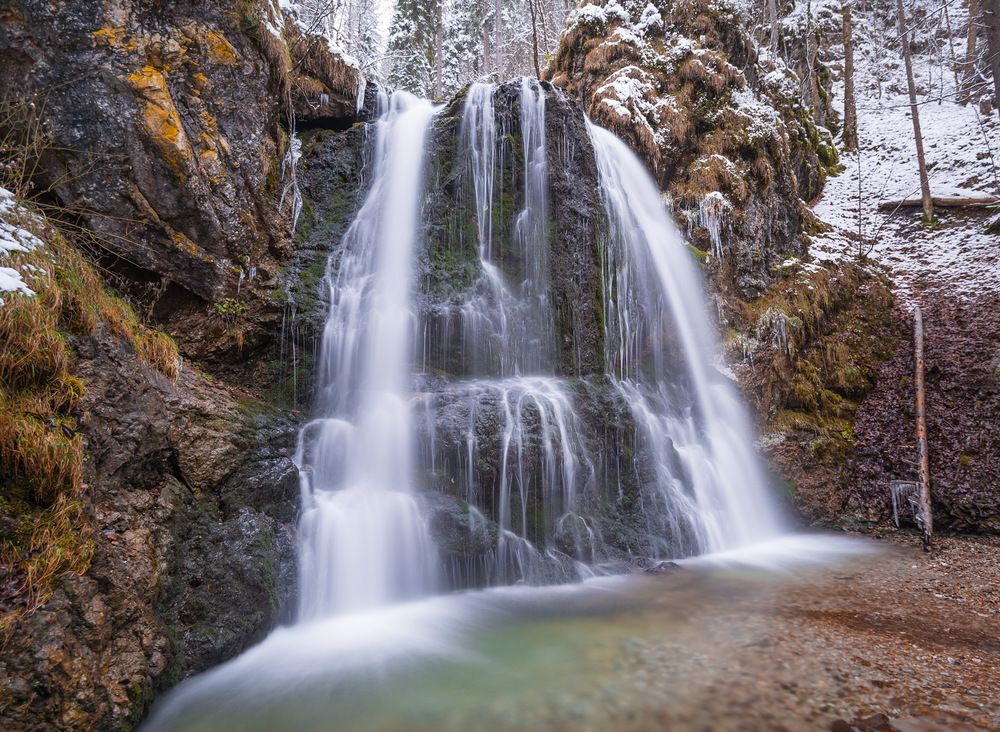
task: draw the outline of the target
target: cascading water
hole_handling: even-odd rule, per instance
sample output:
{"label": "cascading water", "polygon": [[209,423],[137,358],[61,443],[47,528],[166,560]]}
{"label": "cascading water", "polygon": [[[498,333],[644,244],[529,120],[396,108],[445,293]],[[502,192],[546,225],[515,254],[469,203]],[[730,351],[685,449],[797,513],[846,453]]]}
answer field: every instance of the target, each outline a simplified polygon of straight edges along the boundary
{"label": "cascading water", "polygon": [[[769,536],[778,531],[734,393],[710,365],[714,349],[696,273],[653,184],[635,156],[610,133],[590,125],[608,228],[600,247],[606,377],[591,373],[583,383],[571,380],[555,365],[550,297],[550,243],[547,238],[548,188],[545,137],[545,93],[537,81],[522,79],[519,91],[524,203],[506,237],[501,232],[510,181],[501,174],[515,157],[503,125],[513,123],[493,106],[500,87],[474,84],[467,93],[459,138],[474,194],[479,275],[459,308],[462,322],[462,352],[477,365],[469,371],[478,378],[431,387],[419,394],[424,418],[415,426],[423,468],[450,481],[449,487],[499,525],[498,545],[477,570],[462,569],[461,576],[480,575],[479,583],[541,582],[588,572],[578,560],[567,572],[552,572],[552,563],[595,558],[602,542],[662,560],[737,547]],[[593,421],[579,416],[586,409],[591,413],[617,410],[628,425],[616,438],[630,442],[612,466]],[[623,534],[620,520],[601,515],[609,498],[616,501],[616,511],[640,515]],[[628,508],[631,494],[638,493],[639,509]]]}
{"label": "cascading water", "polygon": [[376,124],[375,172],[372,188],[344,238],[337,263],[328,264],[330,312],[323,334],[320,363],[322,389],[319,402],[327,416],[306,424],[300,435],[297,459],[301,472],[303,511],[300,523],[300,618],[306,620],[339,611],[357,610],[432,591],[436,587],[437,555],[410,489],[411,467],[408,355],[414,320],[409,308],[413,253],[417,235],[425,135],[435,112],[430,103],[399,92],[379,101],[386,109]]}
{"label": "cascading water", "polygon": [[[301,429],[297,454],[304,506],[300,524],[300,619],[228,663],[179,686],[154,712],[148,730],[275,729],[411,729],[413,698],[385,687],[407,677],[456,687],[456,699],[439,704],[435,689],[419,698],[433,714],[418,723],[447,729],[447,716],[465,697],[459,680],[495,667],[502,672],[482,685],[492,710],[496,689],[520,678],[549,711],[553,704],[537,690],[551,680],[550,667],[527,669],[516,620],[577,613],[615,612],[622,595],[592,588],[631,586],[612,577],[557,590],[523,586],[415,599],[444,590],[504,584],[551,584],[634,567],[629,557],[668,559],[740,547],[779,533],[737,400],[726,380],[711,365],[715,350],[695,270],[646,171],[626,146],[606,131],[588,125],[593,158],[578,119],[553,87],[526,79],[517,84],[469,88],[461,122],[402,92],[380,98],[381,116],[374,126],[372,189],[326,268],[331,305],[320,352],[318,418]],[[475,640],[505,623],[517,653],[498,658]],[[764,542],[761,567],[789,557],[788,546]],[[574,174],[599,183],[599,199],[587,185],[569,202]],[[584,339],[575,332],[589,307],[601,310]],[[546,126],[546,98],[562,105],[562,117]],[[548,647],[534,625],[529,644],[547,657]],[[573,293],[556,271],[590,283]],[[424,160],[427,140],[446,160]],[[447,226],[429,219],[431,209],[452,216]],[[383,718],[388,701],[404,712]]]}
{"label": "cascading water", "polygon": [[609,220],[608,242],[603,249],[606,360],[641,430],[654,464],[656,483],[645,493],[656,505],[647,507],[652,547],[660,555],[672,549],[663,540],[667,536],[681,537],[683,554],[723,551],[774,536],[780,529],[748,438],[750,431],[733,390],[711,366],[715,350],[697,274],[646,170],[626,145],[609,132],[590,124],[588,129],[596,151],[602,194]]}
{"label": "cascading water", "polygon": [[[499,87],[477,83],[467,91],[458,140],[474,208],[478,274],[464,296],[443,308],[461,321],[459,349],[472,364],[466,380],[452,378],[409,395],[411,334],[430,330],[410,312],[416,286],[412,270],[420,242],[424,144],[434,113],[429,104],[397,92],[375,126],[374,185],[329,266],[330,308],[321,351],[320,405],[327,415],[302,429],[299,452],[303,489],[300,616],[304,619],[372,606],[433,591],[441,563],[410,485],[421,471],[449,482],[470,505],[467,531],[495,522],[495,543],[472,560],[444,563],[444,584],[454,587],[524,581],[535,584],[577,578],[591,571],[580,562],[606,554],[603,533],[619,531],[601,512],[601,497],[618,480],[612,497],[623,506],[630,490],[640,503],[624,549],[660,559],[722,550],[764,538],[776,530],[735,397],[709,364],[714,352],[696,275],[651,180],[628,149],[608,132],[590,125],[608,228],[601,246],[606,374],[575,383],[558,373],[550,302],[545,90],[536,80],[522,79],[517,91],[518,115],[502,114],[494,106]],[[604,394],[601,409],[617,408],[633,443],[625,467],[612,476],[591,422],[579,415],[589,390]],[[515,181],[521,196],[517,211],[503,211]],[[520,133],[520,147],[512,147],[510,129]],[[430,378],[426,361],[419,381]],[[503,175],[513,165],[521,174]]]}
{"label": "cascading water", "polygon": [[[547,301],[547,248],[544,231],[547,210],[547,174],[545,150],[545,94],[536,80],[524,78],[521,83],[520,123],[525,174],[524,207],[518,212],[511,241],[501,241],[494,220],[502,215],[498,182],[504,163],[503,157],[505,130],[501,129],[499,139],[494,104],[494,85],[474,84],[469,89],[464,107],[460,138],[469,152],[469,167],[473,182],[476,206],[476,227],[480,274],[467,301],[461,307],[463,338],[470,356],[473,373],[490,376],[512,376],[517,374],[550,372],[553,352],[551,318]],[[508,287],[504,270],[518,282],[515,288]]]}

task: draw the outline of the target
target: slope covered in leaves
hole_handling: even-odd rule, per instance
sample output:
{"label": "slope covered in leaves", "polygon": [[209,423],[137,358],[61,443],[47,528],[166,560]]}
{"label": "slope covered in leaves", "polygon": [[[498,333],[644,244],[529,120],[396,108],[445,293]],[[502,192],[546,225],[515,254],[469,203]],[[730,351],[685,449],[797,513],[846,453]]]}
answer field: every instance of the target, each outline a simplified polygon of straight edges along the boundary
{"label": "slope covered in leaves", "polygon": [[[913,306],[921,306],[925,331],[928,433],[934,508],[939,529],[1000,531],[1000,405],[1000,255],[995,234],[988,233],[989,210],[938,208],[933,226],[919,222],[919,209],[879,206],[891,201],[919,198],[919,177],[910,107],[894,3],[880,2],[855,9],[859,152],[842,152],[843,172],[831,178],[813,212],[831,227],[814,238],[812,252],[831,259],[855,259],[862,255],[891,274],[899,304],[895,313],[903,337],[880,372],[875,390],[859,405],[854,434],[859,459],[849,491],[843,496],[849,515],[865,520],[891,521],[890,480],[916,480],[913,349],[910,337]],[[920,0],[906,4],[907,21],[914,32],[912,45],[916,95],[933,197],[976,198],[1000,195],[996,156],[1000,150],[1000,130],[996,110],[978,102],[991,91],[991,84],[974,83],[969,94],[964,82],[968,8],[958,3],[949,5],[947,18],[941,3]],[[833,93],[837,105],[843,104],[843,48],[834,39],[820,51],[835,73]],[[840,6],[834,6],[835,22],[840,20]]]}

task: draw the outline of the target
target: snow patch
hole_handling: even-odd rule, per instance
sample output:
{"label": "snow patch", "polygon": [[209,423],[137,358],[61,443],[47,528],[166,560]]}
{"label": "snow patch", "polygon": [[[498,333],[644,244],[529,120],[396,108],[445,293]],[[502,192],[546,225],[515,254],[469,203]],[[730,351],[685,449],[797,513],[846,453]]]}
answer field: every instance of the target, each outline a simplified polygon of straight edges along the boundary
{"label": "snow patch", "polygon": [[[13,193],[5,188],[0,187],[0,263],[9,260],[12,252],[29,252],[44,246],[44,242],[26,229],[7,220],[18,214],[28,214],[23,207],[18,204]],[[17,269],[6,266],[0,266],[0,292],[13,293],[20,293],[26,296],[34,296],[35,292],[30,289]],[[21,268],[31,273],[37,269],[25,263]],[[0,297],[0,307],[5,303]]]}

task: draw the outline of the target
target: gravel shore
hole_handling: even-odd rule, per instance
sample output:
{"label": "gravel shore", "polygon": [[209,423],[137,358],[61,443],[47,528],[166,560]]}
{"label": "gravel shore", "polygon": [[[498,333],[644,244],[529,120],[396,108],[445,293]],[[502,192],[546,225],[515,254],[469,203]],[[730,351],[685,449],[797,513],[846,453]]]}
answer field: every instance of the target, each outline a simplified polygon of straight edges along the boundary
{"label": "gravel shore", "polygon": [[937,537],[933,553],[923,553],[917,537],[890,532],[880,537],[883,551],[839,569],[799,573],[778,584],[764,583],[755,588],[749,578],[664,577],[663,582],[678,584],[659,601],[674,615],[685,594],[692,594],[689,619],[667,637],[637,639],[628,655],[625,677],[637,682],[638,698],[647,700],[617,715],[620,729],[737,730],[927,730],[1000,729],[1000,540],[996,537]]}

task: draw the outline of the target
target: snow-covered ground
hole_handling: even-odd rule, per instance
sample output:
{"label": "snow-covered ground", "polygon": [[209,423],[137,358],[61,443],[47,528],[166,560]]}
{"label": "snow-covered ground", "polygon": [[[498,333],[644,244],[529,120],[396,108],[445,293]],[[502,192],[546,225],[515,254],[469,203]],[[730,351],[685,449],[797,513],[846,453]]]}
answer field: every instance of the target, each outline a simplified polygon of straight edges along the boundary
{"label": "snow-covered ground", "polygon": [[[1000,237],[984,233],[989,213],[984,211],[937,209],[938,222],[931,228],[919,223],[920,209],[901,209],[894,214],[877,210],[881,202],[920,198],[920,184],[903,60],[879,54],[870,35],[860,33],[856,76],[860,153],[840,154],[845,171],[828,180],[821,199],[812,209],[821,220],[833,226],[835,231],[814,238],[813,256],[827,258],[857,255],[858,243],[843,234],[859,232],[859,192],[861,201],[861,233],[875,242],[871,257],[890,268],[900,297],[910,305],[919,302],[922,294],[939,293],[968,297],[1000,291]],[[955,102],[955,83],[948,56],[932,52],[914,57],[915,75],[918,81],[919,114],[932,195],[940,198],[1000,196],[1000,125],[995,109],[988,118],[981,115],[977,104],[960,105]],[[953,6],[951,15],[956,41],[965,37],[958,29],[965,21],[965,11]],[[835,104],[842,111],[843,81],[835,85]],[[956,55],[964,58],[965,42],[956,42]],[[934,22],[933,16],[918,32]]]}

